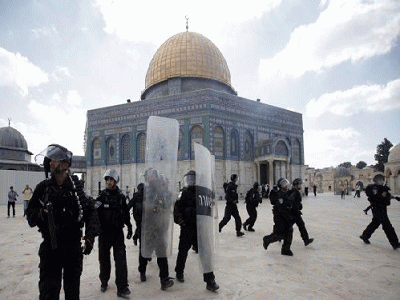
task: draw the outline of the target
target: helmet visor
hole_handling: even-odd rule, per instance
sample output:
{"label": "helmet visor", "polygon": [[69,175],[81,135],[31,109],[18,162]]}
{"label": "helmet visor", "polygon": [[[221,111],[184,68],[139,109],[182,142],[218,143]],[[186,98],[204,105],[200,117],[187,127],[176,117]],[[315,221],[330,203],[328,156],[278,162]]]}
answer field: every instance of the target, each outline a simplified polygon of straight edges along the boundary
{"label": "helmet visor", "polygon": [[35,160],[39,165],[43,166],[44,162],[44,158],[49,158],[50,160],[63,161],[69,163],[71,166],[72,160],[72,152],[61,146],[54,144],[52,144],[35,156]]}

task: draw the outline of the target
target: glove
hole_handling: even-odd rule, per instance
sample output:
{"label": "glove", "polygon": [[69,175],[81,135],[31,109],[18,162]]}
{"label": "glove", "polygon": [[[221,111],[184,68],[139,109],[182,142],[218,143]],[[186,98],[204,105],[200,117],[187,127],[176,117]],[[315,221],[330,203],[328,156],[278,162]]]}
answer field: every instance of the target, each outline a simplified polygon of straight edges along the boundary
{"label": "glove", "polygon": [[131,225],[129,228],[128,226],[128,232],[126,238],[129,239],[131,238],[133,234],[132,227]]}
{"label": "glove", "polygon": [[85,237],[83,237],[84,243],[83,248],[82,246],[82,251],[84,255],[89,255],[91,252],[93,248],[94,240],[94,239],[89,238]]}

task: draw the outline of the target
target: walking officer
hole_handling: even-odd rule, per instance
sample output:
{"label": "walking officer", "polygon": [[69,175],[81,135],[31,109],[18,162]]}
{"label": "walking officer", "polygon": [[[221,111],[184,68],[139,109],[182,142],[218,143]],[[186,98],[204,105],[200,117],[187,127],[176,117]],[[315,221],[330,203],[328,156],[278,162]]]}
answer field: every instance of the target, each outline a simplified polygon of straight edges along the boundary
{"label": "walking officer", "polygon": [[[197,229],[197,224],[196,220],[197,216],[196,205],[196,172],[192,170],[184,175],[185,186],[180,193],[174,207],[174,222],[180,226],[180,234],[177,259],[175,268],[176,278],[179,282],[184,282],[184,271],[187,258],[188,252],[193,245],[196,249],[198,248]],[[215,281],[215,276],[213,272],[203,273],[203,279],[207,284],[206,289],[214,292],[219,289],[219,285]]]}
{"label": "walking officer", "polygon": [[360,237],[366,244],[370,244],[369,239],[376,229],[381,225],[390,243],[394,249],[400,248],[399,240],[395,231],[389,219],[387,212],[387,208],[390,204],[391,198],[395,198],[400,201],[400,197],[393,197],[389,192],[390,189],[385,185],[385,178],[382,174],[378,174],[373,178],[374,184],[368,185],[365,190],[368,200],[371,204],[373,217],[370,223],[363,232]]}
{"label": "walking officer", "polygon": [[305,223],[302,217],[302,197],[300,192],[302,187],[302,182],[303,182],[301,178],[297,178],[293,181],[292,185],[292,189],[289,193],[289,197],[293,199],[293,203],[294,203],[293,209],[294,221],[298,228],[302,239],[305,245],[306,246],[312,243],[314,240],[313,238],[309,238],[309,236],[305,226]]}
{"label": "walking officer", "polygon": [[99,254],[100,272],[99,276],[101,283],[101,291],[106,292],[111,271],[110,252],[112,247],[115,263],[115,281],[117,288],[117,295],[120,297],[128,297],[131,293],[128,287],[127,272],[126,248],[125,246],[123,228],[125,224],[128,228],[127,239],[132,238],[132,226],[130,220],[129,212],[126,201],[126,197],[119,188],[117,184],[119,180],[117,172],[113,169],[107,169],[103,176],[106,182],[106,189],[102,191],[96,201],[96,205],[101,226],[101,231],[99,237]]}
{"label": "walking officer", "polygon": [[272,234],[263,237],[263,245],[266,251],[269,245],[269,244],[283,239],[283,242],[281,252],[282,255],[293,256],[293,253],[290,248],[291,246],[293,235],[293,226],[294,222],[293,209],[294,204],[293,200],[288,197],[289,182],[286,178],[282,178],[278,180],[278,190],[272,190],[270,196],[270,200],[273,207],[273,213],[274,225]]}
{"label": "walking officer", "polygon": [[258,182],[254,182],[253,187],[247,193],[245,198],[246,206],[247,211],[249,215],[249,217],[243,224],[243,226],[244,230],[248,230],[248,231],[252,232],[256,231],[253,228],[257,218],[257,208],[259,203],[262,203],[262,199],[259,190],[259,186]]}
{"label": "walking officer", "polygon": [[226,185],[225,190],[225,196],[226,204],[224,216],[219,225],[219,232],[221,232],[223,227],[229,222],[232,216],[235,218],[235,225],[237,237],[241,237],[245,234],[241,231],[242,223],[237,206],[238,200],[238,196],[237,189],[238,185],[236,183],[238,180],[238,174],[231,174],[231,181]]}
{"label": "walking officer", "polygon": [[[50,300],[59,299],[62,281],[66,300],[79,299],[80,285],[80,278],[82,271],[83,254],[88,255],[92,250],[95,238],[99,232],[99,224],[98,215],[92,199],[85,194],[77,176],[70,175],[69,168],[72,162],[72,152],[57,144],[52,144],[34,158],[38,164],[43,164],[46,178],[36,186],[26,212],[28,222],[31,227],[37,226],[42,235],[43,239],[39,249],[40,265],[39,288],[40,300]],[[82,229],[85,225],[84,245],[81,247]],[[48,172],[52,174],[48,180]]]}

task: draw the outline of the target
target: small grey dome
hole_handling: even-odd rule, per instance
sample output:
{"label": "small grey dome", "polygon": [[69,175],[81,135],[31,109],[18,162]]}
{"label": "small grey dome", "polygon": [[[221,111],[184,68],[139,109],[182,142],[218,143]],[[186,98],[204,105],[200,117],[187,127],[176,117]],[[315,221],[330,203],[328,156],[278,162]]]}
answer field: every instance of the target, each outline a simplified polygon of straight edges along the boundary
{"label": "small grey dome", "polygon": [[7,127],[0,128],[0,147],[5,148],[17,150],[28,150],[27,143],[23,135],[17,130],[9,126]]}

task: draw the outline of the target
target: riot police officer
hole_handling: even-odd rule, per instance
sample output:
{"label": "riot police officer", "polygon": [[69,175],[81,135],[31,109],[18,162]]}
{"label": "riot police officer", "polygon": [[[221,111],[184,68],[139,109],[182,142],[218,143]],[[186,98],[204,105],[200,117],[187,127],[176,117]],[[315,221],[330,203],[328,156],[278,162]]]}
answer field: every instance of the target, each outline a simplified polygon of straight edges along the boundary
{"label": "riot police officer", "polygon": [[238,185],[236,183],[238,180],[238,174],[231,174],[231,181],[224,187],[225,191],[225,195],[226,205],[223,219],[221,221],[219,224],[219,232],[221,232],[223,227],[229,222],[232,215],[235,220],[235,225],[237,237],[241,237],[245,234],[241,231],[242,223],[237,206],[238,200],[238,196],[237,189]]}
{"label": "riot police officer", "polygon": [[270,194],[270,200],[273,207],[273,213],[274,225],[272,234],[263,237],[263,245],[266,251],[269,245],[269,244],[283,239],[281,254],[284,255],[293,256],[293,253],[290,248],[291,246],[293,235],[293,226],[294,222],[293,207],[294,205],[293,200],[288,197],[289,182],[286,178],[282,178],[278,180],[278,190],[272,190]]}
{"label": "riot police officer", "polygon": [[[43,238],[39,251],[40,263],[39,291],[41,300],[47,299],[51,300],[59,299],[62,280],[66,299],[79,299],[80,283],[80,278],[82,271],[83,254],[88,255],[92,250],[95,237],[99,232],[99,224],[98,215],[92,199],[85,194],[78,178],[69,174],[69,168],[72,162],[72,152],[57,144],[52,144],[35,157],[36,161],[44,166],[46,179],[38,184],[28,205],[26,213],[28,222],[31,227],[37,226]],[[82,229],[85,225],[84,245],[81,247]],[[48,172],[52,174],[48,180]]]}
{"label": "riot police officer", "polygon": [[262,199],[259,190],[259,186],[258,182],[254,182],[253,187],[246,193],[245,201],[246,203],[246,208],[249,215],[249,217],[243,224],[244,231],[245,230],[247,230],[252,232],[256,231],[253,228],[257,218],[257,208],[259,203],[262,203]]}
{"label": "riot police officer", "polygon": [[294,205],[293,209],[294,221],[298,228],[302,239],[305,245],[306,246],[312,243],[314,240],[313,238],[309,238],[309,236],[305,226],[305,223],[302,217],[302,212],[301,212],[303,207],[302,202],[302,197],[300,192],[302,187],[302,182],[303,182],[301,178],[297,178],[293,181],[292,185],[292,189],[289,193],[289,197],[294,199],[293,200]]}
{"label": "riot police officer", "polygon": [[[141,233],[142,221],[143,207],[144,187],[144,183],[139,183],[137,187],[137,192],[134,193],[131,200],[128,205],[129,211],[132,207],[132,214],[134,218],[136,226],[135,235],[134,233],[133,240],[134,244],[137,245],[137,240],[139,240],[139,246],[140,247]],[[141,253],[140,249],[139,247],[139,262],[138,270],[140,274],[140,278],[142,282],[147,281],[146,275],[147,263],[152,259],[148,258],[144,258]]]}
{"label": "riot police officer", "polygon": [[111,270],[110,253],[112,247],[115,263],[115,281],[117,288],[117,295],[121,297],[128,297],[130,294],[127,278],[128,274],[127,270],[126,249],[124,241],[124,237],[123,228],[125,224],[128,228],[127,240],[132,237],[132,226],[130,220],[129,212],[126,201],[126,197],[119,188],[117,184],[119,180],[117,172],[113,169],[107,169],[103,176],[106,182],[106,189],[102,191],[96,200],[96,204],[101,226],[101,232],[99,236],[99,254],[100,272],[99,276],[101,283],[101,291],[104,292],[107,290]]}
{"label": "riot police officer", "polygon": [[[177,281],[184,282],[184,270],[188,253],[191,247],[198,249],[196,215],[196,190],[195,181],[196,175],[195,171],[192,170],[184,175],[185,186],[180,193],[174,207],[174,222],[180,226],[180,234],[177,259],[175,269]],[[213,272],[203,273],[203,280],[207,283],[206,288],[207,289],[214,292],[219,289],[219,285],[215,281],[215,276]]]}
{"label": "riot police officer", "polygon": [[389,206],[391,198],[395,198],[400,201],[400,198],[392,196],[389,192],[390,189],[384,185],[385,181],[385,177],[379,173],[373,178],[374,184],[368,185],[366,188],[365,192],[371,205],[373,217],[370,223],[363,232],[360,237],[366,244],[370,244],[369,239],[376,229],[382,224],[382,228],[384,231],[390,243],[394,249],[400,248],[399,240],[395,231],[389,219],[387,212],[387,206]]}

